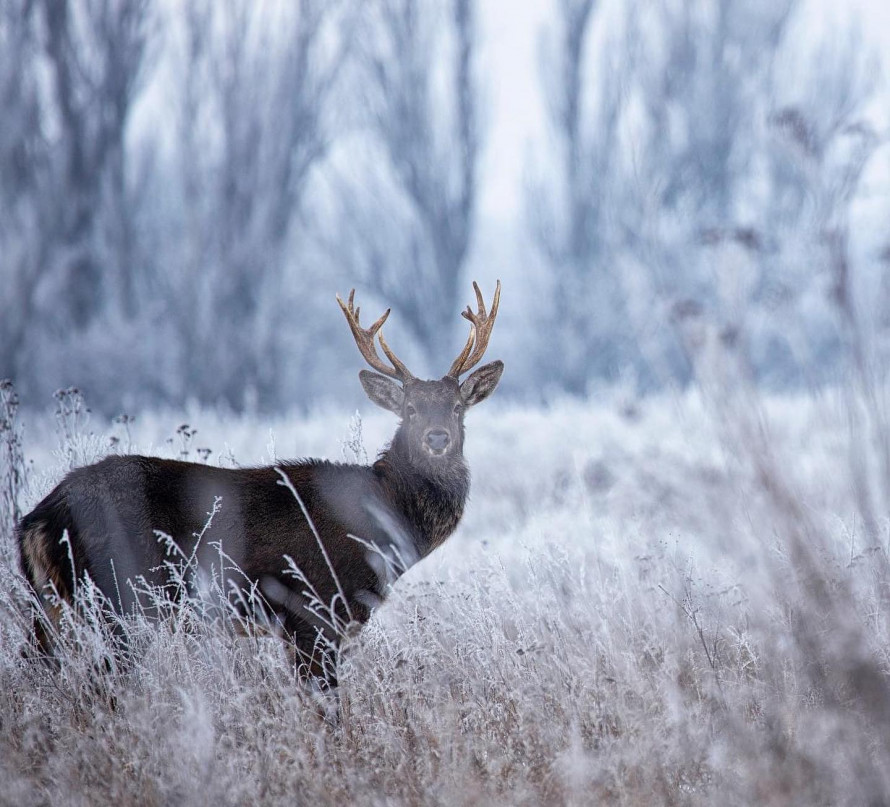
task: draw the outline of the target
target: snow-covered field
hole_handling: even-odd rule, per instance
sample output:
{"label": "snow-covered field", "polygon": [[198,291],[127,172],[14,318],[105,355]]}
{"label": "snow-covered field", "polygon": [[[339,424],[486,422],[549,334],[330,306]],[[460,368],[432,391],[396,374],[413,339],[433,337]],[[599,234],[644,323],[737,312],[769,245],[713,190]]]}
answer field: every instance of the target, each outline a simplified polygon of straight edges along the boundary
{"label": "snow-covered field", "polygon": [[[143,654],[126,673],[96,671],[97,636],[63,656],[59,671],[20,658],[25,639],[20,580],[0,568],[0,803],[15,804],[789,804],[883,804],[890,796],[890,711],[887,534],[890,474],[883,464],[886,401],[837,391],[781,397],[711,391],[630,400],[618,393],[536,409],[490,401],[467,418],[467,453],[473,476],[471,502],[459,530],[445,546],[405,574],[364,630],[346,643],[337,697],[317,695],[298,683],[277,640],[233,637],[216,625],[195,625],[185,631],[151,625]],[[27,474],[18,504],[28,511],[68,469],[116,450],[180,456],[222,464],[253,464],[303,456],[353,459],[356,425],[349,412],[319,412],[307,418],[243,419],[199,411],[140,413],[133,423],[103,423],[77,415],[21,413]],[[370,459],[394,431],[395,418],[363,408],[361,440]],[[11,548],[11,519],[4,512],[0,532],[5,557]]]}

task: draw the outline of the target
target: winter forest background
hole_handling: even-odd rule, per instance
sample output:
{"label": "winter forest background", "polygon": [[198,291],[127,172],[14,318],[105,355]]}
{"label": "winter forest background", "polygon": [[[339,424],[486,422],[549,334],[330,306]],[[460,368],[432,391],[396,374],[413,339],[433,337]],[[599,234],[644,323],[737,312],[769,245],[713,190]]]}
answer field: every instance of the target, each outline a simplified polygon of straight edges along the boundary
{"label": "winter forest background", "polygon": [[359,401],[355,348],[333,298],[355,286],[369,313],[393,306],[388,338],[419,372],[438,378],[465,338],[459,311],[470,301],[473,278],[490,296],[496,277],[504,282],[503,312],[490,351],[508,364],[501,393],[535,402],[616,384],[634,394],[688,383],[698,354],[712,342],[731,352],[748,375],[776,389],[833,381],[853,354],[872,365],[886,353],[890,331],[890,237],[888,227],[887,85],[880,71],[885,10],[800,0],[680,2],[561,0],[545,4],[327,0],[276,1],[6,0],[0,14],[0,376],[13,378],[24,404],[44,407],[56,388],[77,384],[93,408],[110,414],[194,401],[239,412],[304,409],[326,400]]}
{"label": "winter forest background", "polygon": [[[890,802],[890,98],[890,4],[882,0],[224,0],[0,0],[0,805],[462,804],[882,805]],[[386,339],[418,376],[440,377],[464,342],[473,279],[489,301],[500,278],[503,300],[487,357],[507,364],[498,392],[467,419],[466,457],[474,478],[466,513],[452,538],[399,579],[362,631],[344,634],[334,694],[303,685],[280,640],[210,615],[200,592],[115,618],[85,579],[64,617],[52,666],[31,658],[31,606],[53,592],[32,592],[20,571],[16,524],[71,470],[116,453],[144,453],[234,468],[304,456],[366,463],[392,436],[396,418],[365,400],[355,374],[363,364],[334,298],[355,286],[366,322],[392,305]],[[121,634],[137,652],[118,666]]]}

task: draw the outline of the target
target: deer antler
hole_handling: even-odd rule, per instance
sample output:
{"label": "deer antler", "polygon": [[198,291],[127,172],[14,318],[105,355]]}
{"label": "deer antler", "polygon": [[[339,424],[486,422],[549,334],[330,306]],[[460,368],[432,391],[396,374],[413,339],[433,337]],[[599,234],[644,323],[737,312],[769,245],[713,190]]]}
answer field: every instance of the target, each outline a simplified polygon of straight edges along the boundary
{"label": "deer antler", "polygon": [[[415,378],[405,365],[396,357],[387,344],[380,329],[389,316],[391,309],[387,309],[379,319],[366,329],[362,328],[359,320],[360,308],[354,307],[354,300],[355,290],[351,289],[347,304],[337,294],[337,301],[344,313],[360,353],[369,365],[381,373],[404,383]],[[375,334],[385,354],[391,363],[392,367],[387,366],[378,356],[374,343]]]}
{"label": "deer antler", "polygon": [[470,306],[461,315],[471,322],[471,330],[465,347],[453,363],[447,375],[456,379],[463,373],[475,366],[481,359],[487,348],[498,310],[501,287],[498,279],[490,313],[486,313],[483,297],[477,283],[473,282],[478,307],[478,311],[474,314]]}

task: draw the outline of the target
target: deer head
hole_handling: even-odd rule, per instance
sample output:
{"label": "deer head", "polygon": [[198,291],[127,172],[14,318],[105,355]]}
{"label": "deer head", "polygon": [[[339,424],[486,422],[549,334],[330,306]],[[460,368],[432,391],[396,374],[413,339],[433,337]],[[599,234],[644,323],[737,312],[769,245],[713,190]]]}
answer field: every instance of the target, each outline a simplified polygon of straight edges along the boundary
{"label": "deer head", "polygon": [[[412,460],[417,465],[435,467],[437,463],[462,455],[464,432],[463,422],[466,410],[488,397],[496,388],[504,368],[503,361],[494,361],[484,365],[461,381],[459,377],[478,364],[487,348],[499,306],[500,284],[498,280],[490,313],[486,312],[484,300],[477,284],[473,283],[478,309],[474,314],[470,306],[461,314],[472,324],[467,343],[444,377],[438,380],[418,380],[388,347],[381,329],[390,313],[390,308],[367,329],[361,327],[359,320],[360,309],[354,306],[354,290],[350,293],[347,304],[337,297],[363,358],[378,372],[361,371],[359,377],[365,391],[372,402],[399,415],[402,420],[399,436],[405,440]],[[375,335],[390,364],[386,364],[377,353],[374,341]]]}

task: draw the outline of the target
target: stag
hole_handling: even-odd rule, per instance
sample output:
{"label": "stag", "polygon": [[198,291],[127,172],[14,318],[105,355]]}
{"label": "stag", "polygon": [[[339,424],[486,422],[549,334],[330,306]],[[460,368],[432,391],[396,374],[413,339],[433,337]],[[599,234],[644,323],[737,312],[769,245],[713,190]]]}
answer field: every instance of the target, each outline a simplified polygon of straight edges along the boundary
{"label": "stag", "polygon": [[[290,642],[302,674],[333,681],[329,655],[318,649],[336,647],[345,623],[365,623],[398,573],[436,549],[453,533],[462,516],[469,489],[469,471],[463,455],[465,412],[495,391],[504,365],[496,360],[459,379],[479,363],[486,351],[498,310],[500,281],[488,313],[477,283],[473,284],[478,307],[461,313],[471,323],[468,340],[443,379],[418,380],[388,346],[381,330],[391,310],[363,329],[352,291],[346,303],[337,298],[361,355],[376,372],[361,370],[359,379],[370,401],[398,415],[401,421],[392,440],[371,466],[314,459],[286,462],[267,467],[231,469],[146,456],[111,456],[93,465],[72,471],[17,527],[21,564],[44,612],[34,614],[34,649],[50,658],[61,626],[63,602],[72,603],[77,586],[89,577],[113,610],[123,615],[146,606],[146,591],[163,593],[166,602],[184,596],[182,581],[171,581],[170,551],[194,564],[190,585],[198,585],[202,574],[225,572],[234,607],[254,619],[256,606]],[[383,361],[376,350],[375,336],[389,363]]]}

